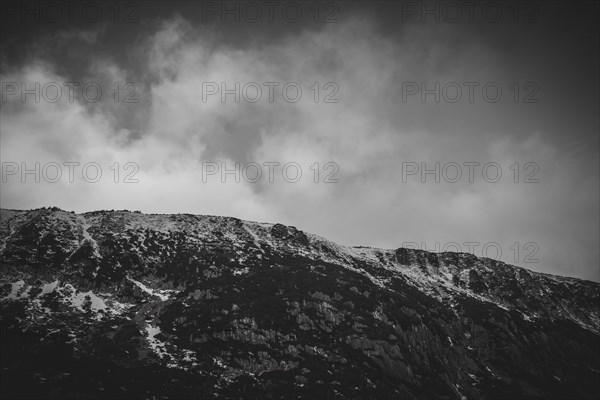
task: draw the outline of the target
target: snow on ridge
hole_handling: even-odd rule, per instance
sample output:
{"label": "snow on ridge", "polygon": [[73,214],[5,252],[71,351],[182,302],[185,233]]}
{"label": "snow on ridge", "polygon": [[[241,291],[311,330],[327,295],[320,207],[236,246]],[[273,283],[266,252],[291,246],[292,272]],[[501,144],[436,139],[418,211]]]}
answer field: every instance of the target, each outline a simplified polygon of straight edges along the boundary
{"label": "snow on ridge", "polygon": [[42,286],[42,291],[39,295],[39,296],[43,296],[43,295],[54,292],[58,286],[59,282],[60,281],[56,280],[55,281],[51,283],[47,283]]}
{"label": "snow on ridge", "polygon": [[[131,228],[135,228],[143,230],[146,229],[151,229],[163,233],[168,233],[179,230],[178,223],[170,218],[165,218],[165,216],[159,215],[152,215],[153,217],[148,220],[144,218],[130,218],[128,221],[128,226]],[[148,215],[150,214],[140,214],[140,216]]]}
{"label": "snow on ridge", "polygon": [[101,310],[106,311],[108,307],[103,299],[99,297],[91,291],[84,292],[78,291],[75,287],[70,284],[66,284],[64,287],[68,289],[71,295],[69,299],[72,306],[79,309],[83,311],[83,306],[85,299],[89,296],[91,303],[91,309],[96,312]]}
{"label": "snow on ridge", "polygon": [[240,270],[234,270],[233,273],[234,276],[240,275],[247,274],[249,273],[249,269],[250,268],[246,267]]}
{"label": "snow on ridge", "polygon": [[[162,332],[161,331],[160,327],[149,324],[146,324],[145,329],[147,336],[147,340],[154,353],[162,360],[167,361],[167,368],[178,368],[188,370],[191,365],[193,367],[197,365],[195,353],[186,349],[179,349],[173,344],[168,344],[172,354],[167,351],[167,343],[155,337]],[[181,362],[176,361],[179,358]]]}
{"label": "snow on ridge", "polygon": [[91,235],[88,231],[88,230],[91,226],[83,216],[78,216],[78,221],[80,224],[84,241],[88,241],[92,246],[93,250],[93,253],[96,258],[101,258],[101,256],[99,252],[99,247],[96,241]]}
{"label": "snow on ridge", "polygon": [[252,228],[246,223],[244,223],[243,226],[246,231],[253,237],[254,241],[257,245],[260,245],[260,238]]}
{"label": "snow on ridge", "polygon": [[96,313],[102,311],[112,315],[120,315],[134,305],[121,303],[111,298],[112,294],[97,294],[90,290],[85,292],[80,291],[71,284],[67,283],[61,286],[59,281],[57,280],[50,283],[46,283],[42,285],[42,290],[38,297],[55,291],[62,296],[62,302],[67,304],[81,311],[85,311],[83,306],[88,296],[90,300],[90,310]]}
{"label": "snow on ridge", "polygon": [[125,311],[126,311],[134,305],[128,304],[124,304],[110,298],[113,295],[107,294],[96,294],[91,290],[85,292],[81,292],[72,285],[68,283],[61,287],[57,287],[56,290],[65,297],[63,301],[84,312],[83,305],[88,295],[91,302],[90,307],[91,311],[97,313],[102,311],[111,315],[120,315]]}
{"label": "snow on ridge", "polygon": [[160,327],[148,324],[145,328],[148,336],[148,341],[153,351],[161,358],[165,357],[167,354],[165,346],[165,343],[154,337],[161,333]]}
{"label": "snow on ridge", "polygon": [[[81,292],[71,285],[67,283],[61,289],[58,279],[50,283],[46,283],[42,284],[40,293],[35,296],[40,297],[55,291],[62,295],[63,299],[72,306],[81,310],[83,310],[83,306],[86,296],[89,296],[91,301],[91,309],[94,311],[105,310],[108,308],[104,300],[96,295],[91,291],[85,292]],[[16,300],[20,298],[26,298],[33,286],[28,285],[22,280],[12,283],[11,293],[3,298],[2,300],[9,299]]]}
{"label": "snow on ridge", "polygon": [[156,289],[152,289],[148,287],[142,283],[133,279],[129,277],[127,277],[128,280],[132,282],[136,285],[143,291],[151,295],[151,296],[155,296],[159,297],[162,301],[166,301],[169,300],[170,296],[163,293],[168,293],[173,291],[162,290]]}

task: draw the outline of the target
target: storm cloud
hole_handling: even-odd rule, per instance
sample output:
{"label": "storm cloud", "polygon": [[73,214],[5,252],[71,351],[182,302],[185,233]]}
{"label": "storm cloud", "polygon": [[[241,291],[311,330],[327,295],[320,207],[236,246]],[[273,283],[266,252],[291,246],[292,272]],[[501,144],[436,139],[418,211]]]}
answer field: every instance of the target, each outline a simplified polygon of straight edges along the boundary
{"label": "storm cloud", "polygon": [[[185,213],[226,215],[255,221],[282,222],[344,244],[392,248],[417,244],[429,250],[472,251],[541,272],[600,280],[599,268],[598,47],[598,25],[583,8],[557,3],[541,4],[536,23],[474,21],[464,23],[403,21],[401,6],[385,2],[340,3],[336,22],[327,23],[275,21],[263,23],[204,21],[201,7],[192,12],[182,3],[140,6],[139,23],[114,27],[109,22],[33,27],[31,23],[4,26],[0,75],[2,86],[0,153],[3,165],[1,207],[24,209],[51,205],[79,212],[101,209],[128,209],[151,213]],[[32,94],[22,97],[13,84],[34,88],[55,81],[63,92],[56,103],[52,86],[37,103]],[[87,163],[96,163],[102,170],[102,178],[85,180],[80,172]],[[281,172],[287,162],[299,166],[303,176],[293,183],[297,167],[286,179]],[[99,101],[89,101],[95,90],[81,90],[90,81],[103,88]],[[21,177],[23,166],[33,169],[40,162],[39,183],[34,172]],[[53,173],[57,163],[63,175],[57,182],[48,182]],[[69,98],[67,81],[81,83]],[[240,172],[221,175],[222,166],[234,171],[237,162]],[[11,35],[8,30],[31,32],[28,36]],[[500,99],[492,98],[496,87],[503,89]],[[256,176],[257,164],[262,170],[261,179],[244,179]],[[74,179],[69,180],[69,162],[73,162]],[[273,182],[268,181],[269,166],[273,163]],[[208,164],[220,170],[207,175]],[[423,88],[433,93],[422,97]]]}

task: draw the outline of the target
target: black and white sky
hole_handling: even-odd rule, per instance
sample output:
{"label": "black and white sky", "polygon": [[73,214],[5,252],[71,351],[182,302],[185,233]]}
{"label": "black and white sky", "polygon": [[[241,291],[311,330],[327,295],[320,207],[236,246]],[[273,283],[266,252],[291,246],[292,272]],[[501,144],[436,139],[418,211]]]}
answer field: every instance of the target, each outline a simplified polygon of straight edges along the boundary
{"label": "black and white sky", "polygon": [[[598,2],[303,1],[299,2],[180,1],[28,2],[2,0],[0,20],[0,74],[2,100],[0,113],[1,207],[23,209],[50,206],[81,212],[102,209],[126,209],[152,213],[182,213],[227,215],[249,220],[289,224],[343,244],[391,248],[416,246],[435,251],[459,249],[547,273],[600,281],[599,92]],[[221,176],[222,169],[234,170],[239,162],[240,180],[232,173]]]}

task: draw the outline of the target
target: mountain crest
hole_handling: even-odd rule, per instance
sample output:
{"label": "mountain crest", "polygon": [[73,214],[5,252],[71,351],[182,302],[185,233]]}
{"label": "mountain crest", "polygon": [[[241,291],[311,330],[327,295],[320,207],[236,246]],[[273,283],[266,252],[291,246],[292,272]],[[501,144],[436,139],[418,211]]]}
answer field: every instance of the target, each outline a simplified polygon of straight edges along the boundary
{"label": "mountain crest", "polygon": [[[4,333],[2,367],[15,383],[30,378],[27,395],[35,397],[52,388],[54,397],[102,396],[125,397],[261,397],[266,389],[273,397],[368,398],[474,398],[507,397],[547,398],[559,396],[594,397],[599,376],[600,284],[578,279],[547,275],[464,253],[435,253],[407,248],[387,249],[343,246],[288,225],[244,221],[237,218],[183,214],[146,214],[126,211],[98,211],[80,214],[53,208],[26,211],[0,210],[0,253],[2,264],[0,313]],[[1,390],[8,395],[23,389],[9,384]],[[115,374],[127,377],[116,385]]]}

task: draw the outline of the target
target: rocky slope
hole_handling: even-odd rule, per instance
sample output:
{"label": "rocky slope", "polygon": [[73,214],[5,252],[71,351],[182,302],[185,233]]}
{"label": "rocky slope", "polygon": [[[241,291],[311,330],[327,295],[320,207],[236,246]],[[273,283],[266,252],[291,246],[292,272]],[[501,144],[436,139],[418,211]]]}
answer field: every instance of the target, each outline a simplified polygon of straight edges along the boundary
{"label": "rocky slope", "polygon": [[600,392],[600,283],[542,274],[464,253],[434,253],[400,248],[395,250],[341,246],[290,226],[243,221],[235,218],[188,215],[149,215],[124,211],[104,211],[76,214],[54,208],[26,211],[0,210],[0,246],[1,398],[21,397],[78,398],[388,398],[398,399],[597,398]]}

